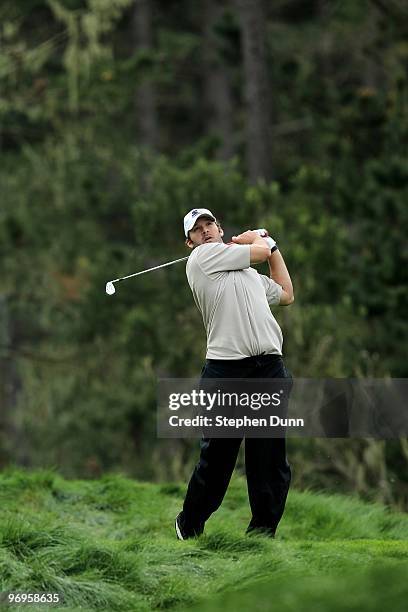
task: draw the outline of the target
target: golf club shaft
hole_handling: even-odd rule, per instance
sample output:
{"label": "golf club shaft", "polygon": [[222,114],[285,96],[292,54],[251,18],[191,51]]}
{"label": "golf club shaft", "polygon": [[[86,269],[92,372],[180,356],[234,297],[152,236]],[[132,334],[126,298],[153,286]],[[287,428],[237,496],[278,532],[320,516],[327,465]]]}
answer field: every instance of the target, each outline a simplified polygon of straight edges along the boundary
{"label": "golf club shaft", "polygon": [[113,283],[128,279],[129,278],[149,272],[174,264],[178,262],[185,261],[190,256],[187,256],[182,258],[162,264],[142,271],[123,277],[110,281]]}

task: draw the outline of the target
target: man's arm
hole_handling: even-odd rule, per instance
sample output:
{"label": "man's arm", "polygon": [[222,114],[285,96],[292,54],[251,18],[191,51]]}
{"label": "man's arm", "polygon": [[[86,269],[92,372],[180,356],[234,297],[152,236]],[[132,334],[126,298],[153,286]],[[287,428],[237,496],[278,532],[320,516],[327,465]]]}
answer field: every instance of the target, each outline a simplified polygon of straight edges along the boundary
{"label": "man's arm", "polygon": [[275,250],[268,258],[269,272],[269,277],[282,287],[282,292],[279,304],[282,305],[288,305],[294,302],[294,297],[292,281],[283,258],[279,250]]}
{"label": "man's arm", "polygon": [[255,231],[248,230],[237,236],[232,236],[232,241],[237,244],[250,244],[250,264],[262,263],[266,261],[270,254],[270,250],[264,239]]}

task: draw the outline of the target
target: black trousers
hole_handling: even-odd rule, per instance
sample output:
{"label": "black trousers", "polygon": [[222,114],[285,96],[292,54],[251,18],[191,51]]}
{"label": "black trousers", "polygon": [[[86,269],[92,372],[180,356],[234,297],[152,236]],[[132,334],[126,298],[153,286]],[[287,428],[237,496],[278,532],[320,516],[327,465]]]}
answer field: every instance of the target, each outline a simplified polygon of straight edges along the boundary
{"label": "black trousers", "polygon": [[[252,515],[247,531],[259,530],[274,535],[283,513],[291,479],[291,470],[286,457],[286,438],[245,438],[245,462],[248,494]],[[201,533],[205,522],[220,506],[225,495],[237,458],[242,438],[202,438],[200,445],[201,450],[199,461],[195,467],[189,483],[183,507],[183,516],[185,527],[190,532]],[[260,355],[235,361],[219,360],[207,360],[201,374],[201,378],[292,378],[284,365],[283,359],[278,355]]]}

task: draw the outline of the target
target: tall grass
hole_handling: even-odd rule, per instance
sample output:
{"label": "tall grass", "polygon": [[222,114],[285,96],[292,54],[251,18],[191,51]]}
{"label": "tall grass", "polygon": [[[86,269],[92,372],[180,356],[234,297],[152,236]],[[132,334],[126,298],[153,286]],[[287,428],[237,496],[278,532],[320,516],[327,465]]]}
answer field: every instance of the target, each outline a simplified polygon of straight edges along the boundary
{"label": "tall grass", "polygon": [[[245,536],[245,529],[250,518],[244,480],[233,479],[222,508],[207,522],[205,534],[195,540],[180,542],[175,539],[173,522],[182,502],[185,487],[175,483],[163,485],[135,482],[120,476],[107,476],[95,481],[66,481],[51,471],[31,472],[9,470],[0,475],[0,591],[45,592],[58,593],[65,604],[60,609],[85,610],[148,610],[169,608],[178,609],[198,604],[200,610],[234,609],[239,601],[247,603],[241,609],[320,609],[355,609],[335,607],[341,588],[348,592],[345,601],[362,609],[373,610],[374,601],[385,602],[392,584],[394,610],[398,610],[399,601],[408,599],[408,589],[402,575],[408,570],[408,517],[376,504],[368,504],[349,497],[292,491],[276,539],[272,540],[263,536]],[[376,580],[382,567],[387,580]],[[320,596],[328,607],[317,606]],[[47,609],[25,605],[21,609]],[[275,601],[273,608],[268,608],[268,601]]]}

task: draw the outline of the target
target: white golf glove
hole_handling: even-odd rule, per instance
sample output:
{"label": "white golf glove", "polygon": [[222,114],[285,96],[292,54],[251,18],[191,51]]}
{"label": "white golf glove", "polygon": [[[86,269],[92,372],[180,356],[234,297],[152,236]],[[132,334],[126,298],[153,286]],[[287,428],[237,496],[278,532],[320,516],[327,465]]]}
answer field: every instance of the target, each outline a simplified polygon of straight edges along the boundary
{"label": "white golf glove", "polygon": [[278,248],[275,240],[269,236],[268,232],[266,229],[262,228],[260,229],[252,230],[257,232],[267,243],[272,252],[276,250]]}

